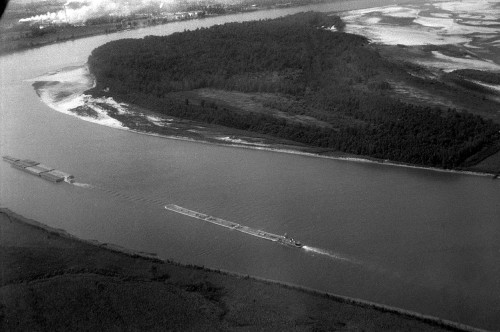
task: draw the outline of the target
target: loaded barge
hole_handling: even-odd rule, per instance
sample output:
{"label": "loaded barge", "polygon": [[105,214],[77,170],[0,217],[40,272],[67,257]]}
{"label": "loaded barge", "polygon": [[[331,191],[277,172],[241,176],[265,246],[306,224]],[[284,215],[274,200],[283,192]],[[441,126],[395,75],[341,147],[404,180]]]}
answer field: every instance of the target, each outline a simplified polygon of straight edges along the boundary
{"label": "loaded barge", "polygon": [[285,245],[298,248],[304,247],[302,243],[291,238],[286,235],[279,235],[255,229],[229,221],[211,216],[201,213],[184,208],[173,204],[165,205],[165,209],[191,217],[199,219],[224,227],[258,237]]}
{"label": "loaded barge", "polygon": [[3,156],[3,160],[12,164],[13,167],[24,171],[28,173],[33,175],[38,176],[46,180],[56,183],[64,181],[71,183],[75,182],[74,181],[74,176],[64,172],[60,171],[48,166],[42,164],[36,161],[31,160],[27,159],[22,160],[14,157],[8,156]]}

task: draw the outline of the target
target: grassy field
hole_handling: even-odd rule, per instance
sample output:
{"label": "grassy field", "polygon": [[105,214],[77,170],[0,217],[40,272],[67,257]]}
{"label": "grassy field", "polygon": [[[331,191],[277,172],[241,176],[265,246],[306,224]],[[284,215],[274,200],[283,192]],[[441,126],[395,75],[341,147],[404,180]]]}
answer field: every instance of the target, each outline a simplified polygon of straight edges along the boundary
{"label": "grassy field", "polygon": [[428,331],[461,330],[458,326],[400,313],[367,304],[351,303],[347,300],[271,282],[209,270],[200,267],[188,266],[106,249],[101,246],[78,240],[59,230],[51,229],[3,209],[0,212],[0,259],[2,271],[0,275],[0,330],[9,331],[136,330],[252,330],[273,331],[282,330],[309,331],[357,330],[382,331]]}

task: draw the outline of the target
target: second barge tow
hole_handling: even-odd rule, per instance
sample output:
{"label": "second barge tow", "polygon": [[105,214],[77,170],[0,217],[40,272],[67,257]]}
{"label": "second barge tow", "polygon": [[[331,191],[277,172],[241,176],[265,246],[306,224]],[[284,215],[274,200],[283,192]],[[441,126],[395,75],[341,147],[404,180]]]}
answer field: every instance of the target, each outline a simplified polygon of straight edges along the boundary
{"label": "second barge tow", "polygon": [[285,245],[298,248],[304,247],[302,243],[291,238],[285,235],[279,235],[260,230],[255,229],[229,221],[211,216],[191,210],[182,207],[174,204],[165,205],[165,209],[191,217],[199,219],[221,226],[234,230],[275,242]]}
{"label": "second barge tow", "polygon": [[21,160],[21,159],[9,156],[2,156],[3,160],[13,165],[13,167],[26,172],[33,175],[38,176],[44,179],[55,183],[65,181],[69,183],[74,183],[74,176],[64,172],[60,171],[48,166],[41,164],[40,162],[27,159]]}

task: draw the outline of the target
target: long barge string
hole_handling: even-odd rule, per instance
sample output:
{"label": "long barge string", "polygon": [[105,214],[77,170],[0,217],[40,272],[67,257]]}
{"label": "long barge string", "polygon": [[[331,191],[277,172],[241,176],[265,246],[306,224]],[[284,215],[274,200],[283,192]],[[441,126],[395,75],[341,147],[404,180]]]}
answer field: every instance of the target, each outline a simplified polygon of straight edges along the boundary
{"label": "long barge string", "polygon": [[211,216],[191,210],[182,207],[174,204],[169,204],[165,206],[165,209],[181,214],[198,219],[247,234],[282,244],[300,248],[303,246],[300,242],[288,237],[283,235],[279,235],[260,230],[255,229],[233,222]]}

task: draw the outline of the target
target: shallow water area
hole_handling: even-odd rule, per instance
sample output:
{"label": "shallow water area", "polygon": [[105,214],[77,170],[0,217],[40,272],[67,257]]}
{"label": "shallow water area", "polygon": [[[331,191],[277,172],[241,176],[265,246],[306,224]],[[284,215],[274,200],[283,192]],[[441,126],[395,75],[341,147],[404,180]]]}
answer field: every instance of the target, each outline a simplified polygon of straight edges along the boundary
{"label": "shallow water area", "polygon": [[368,37],[372,42],[389,45],[404,45],[408,46],[433,45],[458,45],[467,48],[476,59],[467,59],[463,57],[443,55],[436,51],[425,60],[419,59],[417,63],[433,68],[443,69],[447,71],[458,69],[473,68],[500,72],[500,51],[497,47],[500,37],[500,7],[497,1],[490,0],[465,0],[402,5],[394,5],[348,12],[341,16],[347,22],[346,31]]}

